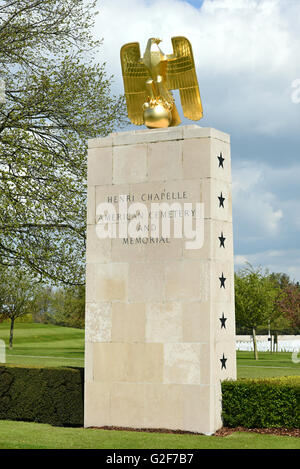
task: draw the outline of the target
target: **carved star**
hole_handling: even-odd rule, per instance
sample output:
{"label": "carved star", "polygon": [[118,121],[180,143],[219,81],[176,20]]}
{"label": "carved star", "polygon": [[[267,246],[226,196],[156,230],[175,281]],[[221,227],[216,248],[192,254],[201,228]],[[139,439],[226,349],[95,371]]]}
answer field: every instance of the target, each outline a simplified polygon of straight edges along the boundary
{"label": "carved star", "polygon": [[225,157],[224,159],[221,151],[220,156],[217,157],[219,161],[219,167],[225,168],[224,167],[224,165],[223,164],[225,160]]}
{"label": "carved star", "polygon": [[221,194],[218,198],[219,200],[219,208],[222,207],[224,208],[224,204],[225,198],[223,196],[222,191]]}
{"label": "carved star", "polygon": [[220,288],[224,287],[223,288],[225,289],[225,285],[226,277],[225,279],[224,275],[222,271],[222,276],[219,278],[220,282]]}
{"label": "carved star", "polygon": [[220,360],[222,365],[221,369],[224,369],[222,368],[226,369],[226,365],[227,357],[226,359],[224,354],[223,352],[223,356]]}
{"label": "carved star", "polygon": [[223,317],[219,318],[219,319],[221,323],[221,330],[222,328],[226,329],[226,324],[227,318],[225,318],[224,313],[223,311],[222,316]]}
{"label": "carved star", "polygon": [[225,248],[225,242],[226,238],[224,236],[222,231],[220,238],[219,236],[220,244],[220,249],[221,247]]}

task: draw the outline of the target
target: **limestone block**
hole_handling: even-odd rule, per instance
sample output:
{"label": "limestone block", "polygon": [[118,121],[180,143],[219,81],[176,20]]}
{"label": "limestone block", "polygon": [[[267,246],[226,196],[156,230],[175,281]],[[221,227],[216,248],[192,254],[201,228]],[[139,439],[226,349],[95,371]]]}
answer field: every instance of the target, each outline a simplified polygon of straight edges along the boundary
{"label": "limestone block", "polygon": [[197,139],[190,139],[184,140],[182,145],[183,163],[183,177],[187,179],[215,178],[229,182],[231,182],[231,169],[230,146],[229,144],[222,141],[209,138],[199,138]]}
{"label": "limestone block", "polygon": [[166,343],[171,342],[182,342],[183,334],[182,327],[183,323],[182,318],[182,304],[177,302],[153,303],[149,302],[146,306],[146,341],[155,343],[156,342]]}
{"label": "limestone block", "polygon": [[145,428],[146,421],[145,418],[145,410],[146,406],[145,397],[145,385],[141,383],[132,383],[121,382],[117,383],[112,383],[111,387],[110,404],[111,415],[110,420],[110,426],[116,426],[138,428]]}
{"label": "limestone block", "polygon": [[190,139],[183,141],[182,147],[183,157],[183,177],[186,179],[200,179],[210,176],[211,162],[211,157],[210,153],[211,147],[211,138],[202,138],[200,139]]}
{"label": "limestone block", "polygon": [[205,261],[200,262],[192,260],[184,260],[180,261],[170,261],[165,263],[165,296],[167,300],[200,300],[204,302],[208,300],[209,294],[209,281],[210,277],[209,272],[209,263]]}
{"label": "limestone block", "polygon": [[95,225],[96,202],[95,188],[94,186],[90,186],[89,188],[88,186],[87,197],[87,224],[90,225]]}
{"label": "limestone block", "polygon": [[200,373],[200,352],[201,348],[200,344],[195,343],[164,343],[164,384],[201,384]]}
{"label": "limestone block", "polygon": [[96,302],[95,301],[95,281],[94,268],[95,264],[86,264],[86,303]]}
{"label": "limestone block", "polygon": [[[213,365],[213,368],[216,380],[236,379],[236,355],[235,344],[232,339],[228,338],[228,340],[224,340],[215,343],[215,361]],[[223,362],[220,360],[226,360]]]}
{"label": "limestone block", "polygon": [[217,380],[214,385],[211,386],[211,394],[213,395],[212,399],[213,405],[211,419],[211,424],[212,426],[210,432],[211,434],[215,432],[215,429],[219,429],[222,428],[223,424],[222,419],[222,400],[221,381]]}
{"label": "limestone block", "polygon": [[114,342],[145,342],[146,313],[145,310],[147,306],[143,303],[130,303],[118,302],[112,304],[112,321],[111,340]]}
{"label": "limestone block", "polygon": [[158,383],[163,381],[163,344],[137,343],[94,343],[94,379],[98,382],[147,382],[149,383],[154,382]]}
{"label": "limestone block", "polygon": [[211,139],[211,177],[222,180],[226,181],[231,184],[231,150],[230,141],[228,142],[218,139]]}
{"label": "limestone block", "polygon": [[141,144],[128,147],[129,146],[122,146],[114,147],[113,152],[113,184],[132,183],[136,183],[143,182],[147,180],[147,145]]}
{"label": "limestone block", "polygon": [[88,151],[88,186],[107,185],[112,184],[112,168],[113,158],[112,154],[113,152],[112,147],[103,147],[101,148],[90,148]]}
{"label": "limestone block", "polygon": [[167,141],[148,145],[148,177],[149,181],[177,180],[182,178],[182,141]]}
{"label": "limestone block", "polygon": [[187,431],[199,433],[210,434],[215,431],[212,420],[212,404],[211,387],[208,385],[199,386],[193,385],[185,385],[183,388],[183,425],[187,430]]}
{"label": "limestone block", "polygon": [[164,357],[163,348],[163,344],[157,343],[132,343],[128,344],[127,367],[127,377],[126,381],[133,382],[158,383],[162,383],[163,379],[163,363]]}
{"label": "limestone block", "polygon": [[232,342],[235,342],[235,309],[234,302],[225,303],[221,303],[213,302],[212,305],[213,316],[214,330],[215,340],[221,342],[224,340],[232,340]]}
{"label": "limestone block", "polygon": [[212,343],[201,343],[200,346],[200,384],[203,385],[209,385],[212,381],[212,364],[213,348],[211,344]]}
{"label": "limestone block", "polygon": [[202,184],[201,198],[200,200],[204,205],[205,218],[208,218],[221,221],[232,222],[232,207],[231,184],[215,179],[203,179]]}
{"label": "limestone block", "polygon": [[159,263],[145,263],[141,262],[139,263],[133,263],[129,264],[128,287],[128,297],[129,301],[140,302],[155,301],[163,298],[164,284],[164,272]]}
{"label": "limestone block", "polygon": [[113,145],[113,140],[112,135],[110,135],[106,137],[89,139],[88,142],[88,148],[90,149],[97,148],[112,147]]}
{"label": "limestone block", "polygon": [[145,261],[147,256],[148,248],[148,244],[144,245],[142,241],[138,241],[134,238],[132,239],[128,237],[124,238],[120,238],[112,239],[112,261],[115,262],[127,262],[127,263],[135,261],[138,262]]}
{"label": "limestone block", "polygon": [[198,301],[194,302],[186,302],[182,304],[182,326],[183,342],[202,343],[209,343],[212,331],[211,330],[211,307],[210,302],[202,302]]}
{"label": "limestone block", "polygon": [[183,133],[182,135],[184,139],[197,138],[206,138],[208,137],[213,139],[217,139],[225,142],[226,143],[230,143],[230,135],[213,128],[204,128],[199,126],[195,124],[196,125],[192,125],[184,126],[182,128]]}
{"label": "limestone block", "polygon": [[86,329],[86,340],[91,343],[96,342],[111,342],[112,316],[112,307],[111,303],[103,302],[99,303],[86,303],[85,327]]}
{"label": "limestone block", "polygon": [[195,124],[196,125],[191,125],[168,128],[160,129],[153,129],[150,131],[146,129],[131,131],[113,133],[106,137],[89,139],[88,144],[88,148],[96,148],[145,143],[153,143],[163,141],[180,140],[194,138],[210,138],[220,140],[230,144],[230,135],[228,134],[213,128],[200,127],[199,125]]}
{"label": "limestone block", "polygon": [[111,261],[111,250],[112,240],[109,238],[100,238],[97,234],[96,225],[87,225],[87,238],[86,261],[88,263],[106,263]]}
{"label": "limestone block", "polygon": [[233,256],[233,240],[232,223],[224,221],[211,221],[211,229],[212,251],[212,258],[217,260],[224,261],[228,261],[232,262]]}
{"label": "limestone block", "polygon": [[167,260],[171,258],[175,260],[180,260],[182,257],[183,247],[183,243],[181,239],[177,239],[171,238],[167,239],[153,238],[142,238],[138,239],[129,237],[125,239],[112,239],[111,242],[112,247],[111,254],[111,258],[113,262],[155,262]]}
{"label": "limestone block", "polygon": [[204,222],[204,237],[203,246],[199,249],[187,249],[185,239],[183,243],[183,257],[186,259],[206,259],[217,260],[223,262],[230,260],[232,263],[233,253],[233,242],[232,223],[230,222],[211,219],[207,218]]}
{"label": "limestone block", "polygon": [[234,272],[233,263],[228,261],[229,262],[213,262],[211,272],[211,294],[214,302],[219,303],[234,303],[234,293],[233,289],[234,281]]}
{"label": "limestone block", "polygon": [[128,348],[128,344],[120,343],[94,343],[94,378],[95,382],[102,383],[118,382],[127,381],[127,368]]}
{"label": "limestone block", "polygon": [[84,414],[84,421],[85,427],[99,427],[106,426],[110,425],[110,384],[101,382],[102,383],[92,382],[85,382],[85,394],[89,399],[85,399]]}
{"label": "limestone block", "polygon": [[172,384],[145,384],[144,390],[145,394],[145,408],[144,412],[145,424],[146,428],[155,428],[153,429],[163,428],[176,430],[182,428],[183,424],[184,397],[182,385]]}
{"label": "limestone block", "polygon": [[[93,382],[94,378],[93,373],[94,369],[93,368],[93,343],[88,341],[87,336],[86,334],[85,345],[85,382]],[[86,333],[87,335],[87,330]]]}
{"label": "limestone block", "polygon": [[168,261],[170,258],[176,260],[182,260],[183,244],[181,239],[168,238],[170,239],[162,241],[157,242],[157,239],[153,240],[153,242],[149,244],[147,249],[145,249],[145,255],[144,257],[146,262],[161,262]]}
{"label": "limestone block", "polygon": [[183,127],[174,127],[172,128],[158,129],[154,129],[150,132],[144,129],[135,131],[124,132],[120,132],[112,134],[113,146],[125,145],[129,145],[149,143],[153,143],[163,141],[178,140],[182,139],[183,131]]}
{"label": "limestone block", "polygon": [[122,263],[119,264],[115,263],[109,263],[107,264],[94,264],[94,297],[96,302],[118,301],[126,301],[128,296],[128,264]]}

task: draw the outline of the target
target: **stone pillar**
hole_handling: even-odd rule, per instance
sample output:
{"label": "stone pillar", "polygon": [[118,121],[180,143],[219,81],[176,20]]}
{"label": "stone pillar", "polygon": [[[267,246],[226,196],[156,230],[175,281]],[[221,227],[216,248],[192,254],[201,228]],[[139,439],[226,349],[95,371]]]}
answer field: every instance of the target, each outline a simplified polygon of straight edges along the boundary
{"label": "stone pillar", "polygon": [[[88,224],[87,229],[85,409],[85,427],[116,426],[120,427],[174,429],[210,434],[222,427],[220,380],[236,377],[233,250],[230,153],[230,136],[215,129],[190,125],[166,129],[120,132],[101,139],[90,140],[88,154]],[[141,229],[144,236],[132,238],[99,239],[96,229],[98,221],[97,208],[103,202],[113,203],[118,214],[119,197],[125,195],[129,206],[132,202],[143,202],[150,208],[150,202],[204,203],[204,245],[198,250],[187,249],[186,239],[162,238],[151,239],[144,223]],[[114,225],[119,228],[117,216]]]}

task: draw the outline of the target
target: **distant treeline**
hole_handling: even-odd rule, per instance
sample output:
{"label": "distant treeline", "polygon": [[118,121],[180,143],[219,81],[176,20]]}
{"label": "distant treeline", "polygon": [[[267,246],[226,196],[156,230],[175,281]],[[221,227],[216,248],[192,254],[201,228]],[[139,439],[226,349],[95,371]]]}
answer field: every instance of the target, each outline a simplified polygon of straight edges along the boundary
{"label": "distant treeline", "polygon": [[236,333],[239,335],[258,334],[263,335],[268,334],[269,330],[272,334],[289,335],[296,335],[300,333],[300,287],[299,282],[293,281],[286,273],[270,273],[268,270],[254,269],[249,263],[245,268],[238,271],[235,275],[235,300],[236,322]]}

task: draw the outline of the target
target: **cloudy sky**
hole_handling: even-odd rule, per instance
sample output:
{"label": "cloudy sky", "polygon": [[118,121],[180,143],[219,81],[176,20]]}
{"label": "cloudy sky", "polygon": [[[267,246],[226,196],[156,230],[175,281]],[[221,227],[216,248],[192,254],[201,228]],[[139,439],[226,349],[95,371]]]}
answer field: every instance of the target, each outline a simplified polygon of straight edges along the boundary
{"label": "cloudy sky", "polygon": [[[159,37],[164,40],[160,47],[166,53],[172,53],[170,38],[179,35],[186,36],[192,43],[205,116],[199,125],[216,128],[231,134],[232,152],[234,237],[236,267],[241,266],[247,260],[254,265],[260,265],[274,271],[288,273],[292,279],[300,280],[300,36],[300,0],[99,0],[99,13],[96,23],[96,35],[104,40],[99,60],[107,63],[107,72],[114,75],[113,92],[119,93],[123,92],[119,53],[121,46],[127,42],[139,41],[143,52],[149,37]],[[185,124],[194,122],[183,120]]]}

